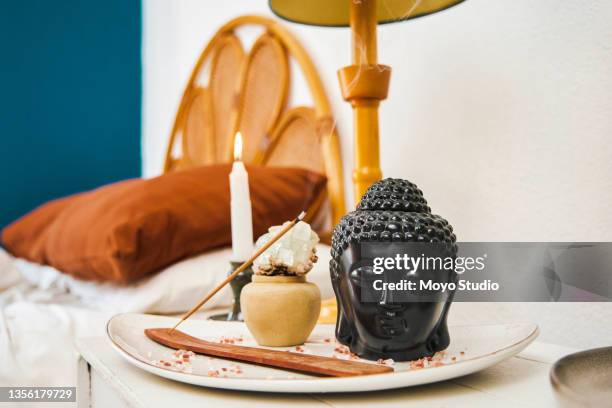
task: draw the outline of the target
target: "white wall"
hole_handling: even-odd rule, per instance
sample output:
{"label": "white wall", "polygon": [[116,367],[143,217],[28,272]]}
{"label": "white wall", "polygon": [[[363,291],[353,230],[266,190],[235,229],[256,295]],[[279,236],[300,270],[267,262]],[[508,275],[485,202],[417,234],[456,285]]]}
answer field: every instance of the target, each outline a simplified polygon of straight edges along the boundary
{"label": "white wall", "polygon": [[[390,96],[381,106],[381,151],[383,172],[387,176],[407,178],[421,186],[434,211],[445,216],[456,227],[460,241],[589,241],[612,240],[612,90],[612,2],[605,0],[469,0],[455,8],[436,15],[404,23],[382,26],[379,31],[379,61],[393,67]],[[183,86],[198,54],[220,24],[238,15],[252,13],[271,16],[266,0],[236,0],[221,2],[194,0],[144,0],[144,116],[143,145],[144,173],[151,176],[160,172],[165,146]],[[544,340],[582,347],[612,343],[612,304],[576,305],[526,304],[483,306],[455,305],[452,321],[502,321],[510,319],[538,320],[542,325]],[[341,136],[348,195],[352,152],[350,107],[342,101],[336,79],[336,69],[349,63],[349,31],[342,29],[308,27],[286,23],[312,55],[328,91]],[[298,99],[304,98],[303,88],[296,93]]]}

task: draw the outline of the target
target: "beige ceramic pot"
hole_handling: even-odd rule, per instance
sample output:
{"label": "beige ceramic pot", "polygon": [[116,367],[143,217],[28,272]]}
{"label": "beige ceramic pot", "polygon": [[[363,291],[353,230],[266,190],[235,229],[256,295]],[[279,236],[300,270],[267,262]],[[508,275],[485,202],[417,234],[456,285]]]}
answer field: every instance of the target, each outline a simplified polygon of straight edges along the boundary
{"label": "beige ceramic pot", "polygon": [[266,346],[290,346],[304,344],[316,324],[320,312],[321,298],[319,289],[315,284],[307,282],[304,276],[271,276],[253,275],[252,281],[243,288],[241,295],[241,304],[245,323],[259,345]]}

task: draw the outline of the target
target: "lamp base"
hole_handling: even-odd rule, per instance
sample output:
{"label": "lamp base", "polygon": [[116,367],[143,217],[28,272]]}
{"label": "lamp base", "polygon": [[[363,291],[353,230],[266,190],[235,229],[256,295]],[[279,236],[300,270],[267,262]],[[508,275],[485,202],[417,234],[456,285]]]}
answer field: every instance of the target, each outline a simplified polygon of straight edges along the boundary
{"label": "lamp base", "polygon": [[[236,321],[240,322],[244,321],[241,310],[240,299],[241,292],[245,285],[251,282],[253,273],[252,268],[249,267],[237,275],[230,283],[233,295],[233,304],[229,313],[218,314],[210,316],[208,320],[223,321]],[[241,262],[233,262],[232,260],[231,265],[230,274],[243,263]]]}

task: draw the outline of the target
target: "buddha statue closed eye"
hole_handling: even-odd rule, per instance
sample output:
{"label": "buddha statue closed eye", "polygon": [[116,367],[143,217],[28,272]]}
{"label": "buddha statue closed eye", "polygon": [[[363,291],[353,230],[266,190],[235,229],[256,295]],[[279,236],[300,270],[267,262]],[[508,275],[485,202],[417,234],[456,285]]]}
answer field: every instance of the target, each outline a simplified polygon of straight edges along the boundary
{"label": "buddha statue closed eye", "polygon": [[[424,302],[422,292],[383,290],[372,292],[371,287],[373,280],[385,280],[385,275],[376,275],[371,262],[364,261],[364,245],[373,244],[393,252],[392,247],[402,247],[410,256],[417,257],[426,255],[455,260],[457,251],[456,240],[452,227],[441,216],[433,215],[420,189],[409,181],[397,179],[385,179],[374,184],[368,189],[355,211],[346,215],[336,227],[332,239],[332,259],[330,263],[330,272],[338,306],[336,333],[338,341],[349,347],[352,352],[366,359],[392,358],[397,361],[405,361],[429,356],[446,348],[450,342],[446,321],[448,310],[453,296],[452,292],[429,294]],[[444,283],[453,282],[457,279],[454,271],[439,267],[426,270],[419,268],[412,270],[406,278],[415,281],[426,279]],[[366,295],[374,298],[368,300]]]}

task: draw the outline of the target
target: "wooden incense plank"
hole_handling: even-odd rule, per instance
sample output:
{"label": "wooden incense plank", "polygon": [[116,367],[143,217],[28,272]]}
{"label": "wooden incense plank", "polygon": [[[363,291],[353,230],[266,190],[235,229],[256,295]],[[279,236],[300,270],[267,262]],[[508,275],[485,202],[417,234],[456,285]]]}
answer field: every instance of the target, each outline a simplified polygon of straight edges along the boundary
{"label": "wooden incense plank", "polygon": [[177,349],[189,350],[201,354],[286,369],[321,375],[342,377],[349,376],[380,374],[393,372],[393,368],[386,366],[332,358],[284,351],[264,349],[211,342],[196,338],[177,330],[172,331],[166,328],[145,329],[145,334],[152,340],[165,346]]}

